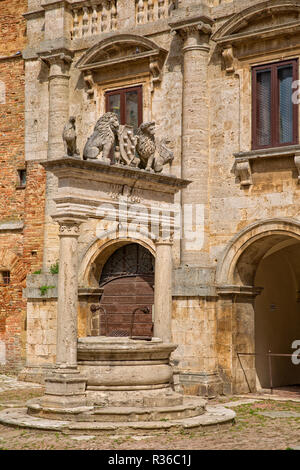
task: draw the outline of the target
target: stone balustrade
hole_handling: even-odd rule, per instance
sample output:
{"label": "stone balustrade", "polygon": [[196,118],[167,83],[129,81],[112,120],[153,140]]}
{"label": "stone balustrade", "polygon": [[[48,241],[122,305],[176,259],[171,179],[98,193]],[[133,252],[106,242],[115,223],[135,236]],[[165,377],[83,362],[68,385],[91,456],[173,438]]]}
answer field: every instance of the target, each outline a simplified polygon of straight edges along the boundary
{"label": "stone balustrade", "polygon": [[74,5],[73,10],[73,22],[72,39],[96,35],[105,32],[113,31],[117,29],[118,13],[118,0],[110,0],[92,1],[88,2],[84,2]]}
{"label": "stone balustrade", "polygon": [[143,24],[156,21],[161,19],[168,18],[171,14],[172,11],[178,8],[178,0],[136,0],[136,24]]}

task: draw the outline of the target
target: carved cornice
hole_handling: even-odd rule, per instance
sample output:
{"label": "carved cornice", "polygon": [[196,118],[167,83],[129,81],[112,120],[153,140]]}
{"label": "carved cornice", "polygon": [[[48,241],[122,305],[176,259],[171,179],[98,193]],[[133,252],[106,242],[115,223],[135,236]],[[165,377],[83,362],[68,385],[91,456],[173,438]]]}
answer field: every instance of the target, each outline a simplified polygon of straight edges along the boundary
{"label": "carved cornice", "polygon": [[[92,161],[88,161],[77,159],[70,157],[66,157],[61,159],[44,161],[40,164],[48,171],[50,171],[60,178],[75,176],[83,180],[90,180],[121,185],[126,185],[130,187],[134,186],[136,190],[140,189],[156,191],[166,193],[174,194],[189,185],[190,181],[161,173],[151,173],[147,171],[131,167],[114,166],[103,163],[99,160]],[[75,219],[77,217],[74,213]]]}
{"label": "carved cornice", "polygon": [[[149,64],[149,73],[151,77],[152,85],[152,90],[156,83],[161,82],[161,75],[163,66],[167,55],[167,51],[145,37],[128,34],[118,34],[105,39],[85,52],[81,59],[77,62],[76,67],[84,73],[84,78],[87,85],[88,94],[92,97],[94,90],[94,73],[103,72],[105,75],[105,70],[118,66],[121,68],[132,63],[139,64],[144,64],[147,60]],[[111,51],[115,52],[111,58],[110,57]],[[119,54],[114,54],[119,50]]]}

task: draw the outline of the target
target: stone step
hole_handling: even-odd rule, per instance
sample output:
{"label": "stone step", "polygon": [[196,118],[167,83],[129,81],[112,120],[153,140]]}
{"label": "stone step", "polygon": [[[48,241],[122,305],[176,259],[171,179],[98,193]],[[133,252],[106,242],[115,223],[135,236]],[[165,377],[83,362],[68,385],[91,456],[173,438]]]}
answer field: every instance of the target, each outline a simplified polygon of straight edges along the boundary
{"label": "stone step", "polygon": [[207,407],[207,411],[202,415],[190,418],[165,422],[164,421],[144,422],[82,422],[66,421],[41,418],[28,415],[26,408],[4,410],[0,412],[0,423],[3,424],[23,428],[58,431],[71,434],[82,433],[88,434],[91,433],[104,434],[109,433],[110,435],[117,434],[127,434],[133,430],[136,434],[143,433],[146,431],[150,431],[156,434],[180,430],[189,431],[205,429],[206,427],[213,428],[218,428],[222,425],[232,425],[236,416],[233,410],[227,409],[219,405]]}
{"label": "stone step", "polygon": [[93,412],[80,415],[77,420],[89,421],[114,422],[121,422],[125,420],[128,422],[143,421],[156,421],[182,419],[202,415],[205,411],[205,401],[199,403],[199,399],[198,398],[197,403],[178,406],[168,407],[143,408],[143,407],[138,408],[120,407],[95,408]]}
{"label": "stone step", "polygon": [[206,401],[198,397],[192,397],[188,398],[183,398],[183,405],[156,407],[114,407],[110,406],[104,407],[91,406],[87,407],[67,408],[54,408],[39,404],[35,400],[27,403],[29,415],[52,419],[63,420],[66,418],[73,421],[82,422],[132,422],[167,421],[177,419],[184,419],[202,415],[205,411]]}

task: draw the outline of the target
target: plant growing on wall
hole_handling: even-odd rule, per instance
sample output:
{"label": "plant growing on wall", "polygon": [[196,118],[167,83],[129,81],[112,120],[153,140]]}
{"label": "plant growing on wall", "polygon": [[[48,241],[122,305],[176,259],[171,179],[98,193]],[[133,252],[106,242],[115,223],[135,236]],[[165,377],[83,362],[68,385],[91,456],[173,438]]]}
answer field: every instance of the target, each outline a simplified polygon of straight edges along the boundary
{"label": "plant growing on wall", "polygon": [[45,296],[49,289],[55,289],[55,286],[43,286],[39,287],[42,297],[43,296]]}
{"label": "plant growing on wall", "polygon": [[56,263],[50,266],[50,272],[52,275],[60,273],[59,272],[59,265],[58,260]]}

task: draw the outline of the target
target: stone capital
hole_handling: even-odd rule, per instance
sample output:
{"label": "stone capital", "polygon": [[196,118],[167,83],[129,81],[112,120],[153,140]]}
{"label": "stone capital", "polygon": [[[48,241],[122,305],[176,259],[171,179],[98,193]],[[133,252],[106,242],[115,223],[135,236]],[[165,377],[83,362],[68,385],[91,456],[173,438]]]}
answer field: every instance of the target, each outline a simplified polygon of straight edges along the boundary
{"label": "stone capital", "polygon": [[154,241],[154,242],[156,246],[164,245],[168,245],[172,246],[173,244],[173,235],[169,235],[171,236],[161,237],[157,237]]}
{"label": "stone capital", "polygon": [[172,34],[176,33],[180,35],[184,42],[183,52],[186,52],[190,50],[198,50],[209,51],[209,39],[212,32],[212,22],[209,18],[203,17],[193,18],[186,21],[171,22],[169,25],[171,28],[171,32]]}
{"label": "stone capital", "polygon": [[63,218],[57,217],[53,217],[59,225],[59,236],[62,237],[66,236],[67,237],[79,237],[80,233],[80,226],[83,221],[83,220],[76,218]]}
{"label": "stone capital", "polygon": [[62,77],[69,78],[69,69],[72,62],[72,56],[69,52],[63,51],[65,52],[59,52],[51,54],[40,54],[39,56],[40,60],[46,64],[49,68],[49,79],[57,77]]}

